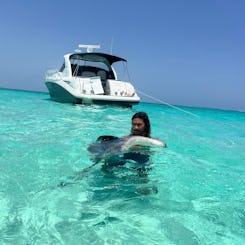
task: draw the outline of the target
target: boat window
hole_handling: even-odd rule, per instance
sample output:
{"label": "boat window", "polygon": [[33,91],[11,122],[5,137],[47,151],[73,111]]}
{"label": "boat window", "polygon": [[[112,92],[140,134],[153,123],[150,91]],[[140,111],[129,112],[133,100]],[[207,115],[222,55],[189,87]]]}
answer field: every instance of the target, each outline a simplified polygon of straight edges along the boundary
{"label": "boat window", "polygon": [[110,66],[109,68],[105,63],[101,62],[96,62],[83,60],[71,59],[70,60],[71,64],[76,65],[83,66],[87,66],[100,68],[105,70],[108,71],[110,70]]}
{"label": "boat window", "polygon": [[129,73],[128,69],[127,64],[126,62],[117,62],[113,64],[113,67],[116,72],[117,76],[117,79],[120,80],[126,81],[130,81]]}
{"label": "boat window", "polygon": [[[113,73],[110,66],[108,67],[105,63],[98,61],[79,60],[77,59],[71,58],[70,60],[71,64],[72,76],[82,76],[80,77],[87,76],[85,77],[90,76],[88,77],[95,76],[100,76],[101,78],[101,79],[105,80],[109,78],[113,78],[115,76],[109,74],[113,74]],[[98,74],[99,70],[101,72],[102,70],[102,74]]]}
{"label": "boat window", "polygon": [[65,67],[65,63],[63,63],[59,71],[62,72],[63,72],[63,71]]}

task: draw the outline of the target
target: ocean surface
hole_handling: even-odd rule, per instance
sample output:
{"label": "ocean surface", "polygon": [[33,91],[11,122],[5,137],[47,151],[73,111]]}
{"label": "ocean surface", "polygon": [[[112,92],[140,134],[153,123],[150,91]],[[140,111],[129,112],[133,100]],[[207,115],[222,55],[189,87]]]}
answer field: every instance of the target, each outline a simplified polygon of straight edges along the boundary
{"label": "ocean surface", "polygon": [[[188,114],[165,105],[158,104],[142,103],[132,108],[125,108],[94,105],[90,106],[63,104],[51,101],[48,94],[9,90],[0,90],[0,244],[16,244],[20,245],[43,244],[160,244],[172,245],[205,244],[239,245],[245,244],[245,112],[185,107],[180,108],[197,115]],[[84,171],[83,170],[93,164],[87,147],[101,135],[123,136],[129,134],[131,125],[131,116],[138,111],[146,111],[149,115],[152,127],[152,136],[158,138],[167,143],[168,148],[152,150],[151,168],[143,178],[130,164],[114,168],[111,172],[106,173],[100,163]]]}

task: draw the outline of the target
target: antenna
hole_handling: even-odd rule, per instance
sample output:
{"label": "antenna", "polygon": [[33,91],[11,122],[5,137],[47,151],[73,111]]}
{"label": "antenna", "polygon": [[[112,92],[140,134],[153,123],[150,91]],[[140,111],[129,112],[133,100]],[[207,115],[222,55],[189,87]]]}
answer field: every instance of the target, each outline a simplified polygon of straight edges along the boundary
{"label": "antenna", "polygon": [[79,48],[86,48],[88,53],[94,52],[92,51],[95,49],[99,49],[100,47],[100,45],[83,45],[79,44]]}
{"label": "antenna", "polygon": [[112,37],[111,41],[110,54],[112,55],[113,44],[114,42],[114,38]]}

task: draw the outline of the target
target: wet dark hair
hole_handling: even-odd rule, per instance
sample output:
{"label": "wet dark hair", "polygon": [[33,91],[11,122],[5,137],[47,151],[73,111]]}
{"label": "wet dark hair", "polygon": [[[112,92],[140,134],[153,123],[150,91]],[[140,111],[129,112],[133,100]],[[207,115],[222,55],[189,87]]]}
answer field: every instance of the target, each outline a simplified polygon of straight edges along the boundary
{"label": "wet dark hair", "polygon": [[150,121],[148,116],[147,113],[143,112],[138,112],[134,114],[132,118],[132,122],[135,118],[138,118],[142,120],[143,120],[144,124],[145,124],[145,128],[144,135],[146,137],[150,137],[151,131]]}

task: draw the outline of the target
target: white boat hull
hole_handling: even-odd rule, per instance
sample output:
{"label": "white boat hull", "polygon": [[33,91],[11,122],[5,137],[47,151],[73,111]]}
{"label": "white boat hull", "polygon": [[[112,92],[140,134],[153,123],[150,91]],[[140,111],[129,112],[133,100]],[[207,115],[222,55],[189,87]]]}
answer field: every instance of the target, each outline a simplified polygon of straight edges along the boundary
{"label": "white boat hull", "polygon": [[51,100],[52,100],[63,103],[84,104],[112,104],[130,107],[134,105],[139,103],[140,99],[138,96],[131,97],[123,96],[125,97],[120,96],[104,95],[95,95],[83,94],[78,92],[64,82],[62,81],[46,81],[45,83],[48,89],[50,96]]}

